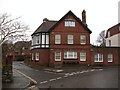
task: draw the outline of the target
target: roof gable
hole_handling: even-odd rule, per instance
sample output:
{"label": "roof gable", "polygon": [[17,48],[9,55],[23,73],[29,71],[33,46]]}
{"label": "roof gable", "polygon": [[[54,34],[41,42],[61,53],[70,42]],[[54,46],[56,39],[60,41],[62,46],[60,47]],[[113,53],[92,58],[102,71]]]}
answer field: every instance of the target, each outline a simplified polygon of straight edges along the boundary
{"label": "roof gable", "polygon": [[58,21],[52,21],[48,20],[42,23],[36,30],[32,35],[39,33],[45,33],[50,32],[61,22],[69,15],[73,16],[80,24],[81,26],[91,34],[93,32],[87,27],[88,26],[84,24],[71,10],[66,14]]}
{"label": "roof gable", "polygon": [[79,22],[81,26],[91,34],[93,32],[86,26],[88,25],[83,24],[83,23],[71,10],[66,14],[54,25],[52,25],[54,26],[50,28],[49,32],[50,32],[61,22],[69,15],[71,15]]}

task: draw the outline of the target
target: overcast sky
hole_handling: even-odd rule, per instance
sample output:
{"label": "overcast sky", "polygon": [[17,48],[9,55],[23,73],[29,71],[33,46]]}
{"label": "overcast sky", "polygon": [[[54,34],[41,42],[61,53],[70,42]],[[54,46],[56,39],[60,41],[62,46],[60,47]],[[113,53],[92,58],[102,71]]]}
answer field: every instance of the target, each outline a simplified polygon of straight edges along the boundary
{"label": "overcast sky", "polygon": [[114,25],[118,23],[118,3],[120,0],[0,0],[0,13],[6,13],[11,14],[13,18],[15,18],[21,16],[21,21],[24,22],[29,25],[30,29],[30,34],[28,35],[32,34],[43,21],[43,18],[47,18],[51,20],[58,20],[62,18],[69,10],[73,10],[72,11],[77,17],[81,18],[81,13],[84,8],[86,11],[86,19],[89,28],[92,32],[91,37],[91,44],[95,43],[95,41],[97,37],[102,30],[106,30]]}

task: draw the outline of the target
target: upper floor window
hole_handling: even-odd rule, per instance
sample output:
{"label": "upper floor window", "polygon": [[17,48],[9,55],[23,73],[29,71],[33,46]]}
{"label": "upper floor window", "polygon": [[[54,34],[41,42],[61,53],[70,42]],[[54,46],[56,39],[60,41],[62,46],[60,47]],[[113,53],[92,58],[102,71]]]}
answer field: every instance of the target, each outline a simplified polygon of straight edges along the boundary
{"label": "upper floor window", "polygon": [[112,54],[108,54],[108,62],[112,62],[113,60],[113,55]]}
{"label": "upper floor window", "polygon": [[98,53],[94,55],[94,62],[103,62],[103,54],[100,54]]}
{"label": "upper floor window", "polygon": [[59,34],[55,35],[55,44],[61,44],[61,36],[62,35]]}
{"label": "upper floor window", "polygon": [[85,45],[86,43],[86,35],[80,35],[80,44]]}
{"label": "upper floor window", "polygon": [[68,37],[68,44],[73,44],[73,35],[68,35],[67,39]]}
{"label": "upper floor window", "polygon": [[73,20],[65,20],[65,27],[75,27],[75,21]]}
{"label": "upper floor window", "polygon": [[36,44],[39,44],[40,43],[39,39],[40,41],[39,36],[34,37],[36,38]]}
{"label": "upper floor window", "polygon": [[39,34],[32,36],[32,48],[49,48],[49,41],[50,43],[49,38],[49,33],[39,33]]}

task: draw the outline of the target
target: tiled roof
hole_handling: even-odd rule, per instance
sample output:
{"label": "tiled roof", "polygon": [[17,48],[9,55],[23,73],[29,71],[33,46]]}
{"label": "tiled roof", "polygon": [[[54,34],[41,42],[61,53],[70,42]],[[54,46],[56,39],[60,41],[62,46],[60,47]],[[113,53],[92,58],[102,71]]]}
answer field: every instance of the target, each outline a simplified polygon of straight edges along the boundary
{"label": "tiled roof", "polygon": [[32,35],[35,34],[42,32],[51,32],[51,30],[53,30],[63,19],[64,21],[64,18],[68,15],[72,15],[83,27],[84,28],[91,34],[93,32],[86,26],[88,25],[83,24],[83,22],[71,11],[70,11],[62,17],[59,21],[54,21],[48,20],[46,17],[43,21],[43,22]]}
{"label": "tiled roof", "polygon": [[52,21],[48,20],[48,21],[43,22],[32,35],[35,34],[42,32],[48,32],[51,27],[55,25],[57,21]]}

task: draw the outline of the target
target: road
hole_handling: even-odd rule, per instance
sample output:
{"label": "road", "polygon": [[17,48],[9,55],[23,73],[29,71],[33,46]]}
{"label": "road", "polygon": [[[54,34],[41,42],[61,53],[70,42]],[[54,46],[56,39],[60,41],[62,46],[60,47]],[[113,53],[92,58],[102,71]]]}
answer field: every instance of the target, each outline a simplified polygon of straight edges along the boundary
{"label": "road", "polygon": [[88,68],[82,69],[78,67],[68,68],[62,68],[63,72],[55,73],[57,72],[52,71],[52,72],[45,68],[44,68],[40,70],[38,70],[31,68],[27,66],[22,62],[14,62],[13,67],[13,69],[18,70],[26,75],[30,77],[37,82],[37,87],[42,88],[118,88],[118,68],[116,67],[110,67],[94,68]]}

